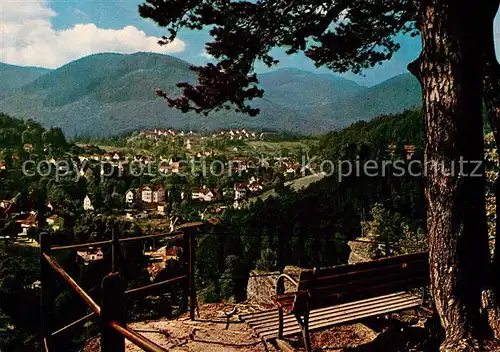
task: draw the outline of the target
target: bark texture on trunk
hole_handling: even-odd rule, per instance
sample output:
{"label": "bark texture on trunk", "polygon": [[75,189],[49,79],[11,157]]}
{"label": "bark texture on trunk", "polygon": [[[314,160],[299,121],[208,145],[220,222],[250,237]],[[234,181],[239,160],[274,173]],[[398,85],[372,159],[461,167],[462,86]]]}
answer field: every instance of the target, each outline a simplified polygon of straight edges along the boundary
{"label": "bark texture on trunk", "polygon": [[447,337],[441,347],[441,351],[472,351],[477,349],[474,337],[480,316],[482,286],[486,275],[488,248],[484,192],[485,178],[481,170],[475,171],[482,176],[472,177],[477,162],[481,162],[484,158],[482,123],[482,68],[477,37],[479,30],[479,13],[480,3],[466,0],[430,1],[423,0],[420,23],[422,39],[422,52],[418,61],[412,68],[413,72],[417,71],[423,90],[423,103],[426,131],[426,161],[425,190],[428,203],[428,228],[432,292],[436,309]]}
{"label": "bark texture on trunk", "polygon": [[[487,0],[485,5],[483,17],[484,34],[483,49],[482,49],[484,65],[483,90],[484,103],[486,105],[489,123],[494,134],[497,147],[500,147],[500,66],[497,60],[495,52],[494,31],[494,19],[497,13],[499,5],[499,0]],[[500,242],[496,239],[500,238],[500,180],[497,180],[495,184],[496,212],[496,219],[495,241],[494,256],[492,261],[491,274],[488,291],[484,292],[483,303],[484,308],[486,308],[490,326],[494,336],[500,340]]]}

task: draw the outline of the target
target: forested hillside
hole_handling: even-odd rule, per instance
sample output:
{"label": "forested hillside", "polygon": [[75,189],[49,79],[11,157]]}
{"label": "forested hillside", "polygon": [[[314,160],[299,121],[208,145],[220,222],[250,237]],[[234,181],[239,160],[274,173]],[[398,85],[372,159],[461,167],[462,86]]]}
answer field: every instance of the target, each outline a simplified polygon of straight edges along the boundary
{"label": "forested hillside", "polygon": [[[210,299],[234,297],[240,299],[244,296],[246,282],[244,278],[233,282],[219,281],[217,276],[245,276],[252,269],[269,270],[283,269],[287,264],[303,267],[319,267],[346,263],[350,251],[346,241],[361,236],[363,221],[381,221],[385,231],[374,234],[381,241],[391,242],[398,251],[403,251],[414,242],[422,241],[426,215],[426,208],[422,180],[407,173],[400,177],[394,176],[392,166],[388,165],[383,174],[381,169],[377,177],[354,173],[339,180],[338,173],[314,183],[304,191],[296,192],[282,185],[274,189],[279,196],[255,201],[247,211],[227,210],[222,216],[222,224],[214,228],[214,235],[204,238],[199,250],[200,262],[207,263],[200,266],[200,273],[205,278],[202,284]],[[416,110],[390,116],[382,116],[369,122],[360,122],[340,131],[330,133],[322,138],[316,154],[320,160],[364,161],[373,160],[382,165],[383,160],[399,160],[406,170],[410,161],[423,159],[423,114]],[[415,152],[409,159],[404,145],[415,145]],[[390,144],[397,146],[392,154],[388,149]],[[419,167],[414,167],[412,171],[418,172]],[[378,213],[384,214],[381,220]],[[212,258],[220,258],[214,262]]]}
{"label": "forested hillside", "polygon": [[173,96],[180,94],[176,84],[180,82],[194,82],[196,78],[187,62],[170,56],[150,53],[122,54],[104,53],[81,58],[55,70],[48,70],[7,65],[1,67],[9,67],[4,76],[0,104],[1,110],[13,116],[21,116],[35,119],[47,127],[60,126],[67,136],[90,136],[103,137],[121,134],[143,128],[161,127],[204,131],[243,127],[254,129],[270,129],[299,133],[303,135],[323,133],[346,126],[360,119],[369,119],[383,113],[395,113],[419,104],[421,96],[417,81],[410,75],[404,75],[370,88],[364,87],[346,79],[328,74],[320,74],[294,69],[281,69],[259,75],[260,85],[266,92],[264,98],[253,101],[252,105],[261,109],[261,113],[255,117],[244,116],[232,111],[217,111],[207,117],[191,113],[184,114],[168,107],[164,100],[155,95],[155,88],[159,88]]}

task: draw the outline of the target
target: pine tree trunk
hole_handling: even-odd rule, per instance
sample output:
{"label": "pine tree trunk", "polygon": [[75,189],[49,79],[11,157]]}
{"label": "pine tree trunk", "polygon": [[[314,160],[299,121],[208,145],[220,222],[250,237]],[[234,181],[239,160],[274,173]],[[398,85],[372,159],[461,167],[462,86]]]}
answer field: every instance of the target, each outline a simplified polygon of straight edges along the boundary
{"label": "pine tree trunk", "polygon": [[[499,4],[499,0],[488,0],[485,9],[483,22],[484,26],[483,58],[484,62],[483,95],[487,110],[489,123],[494,133],[497,148],[500,147],[500,66],[496,58],[494,36],[494,19],[497,13]],[[483,305],[487,310],[489,322],[494,336],[500,340],[500,242],[496,239],[500,238],[500,178],[495,184],[496,212],[496,224],[494,256],[492,262],[491,278],[489,290],[484,293],[484,301]]]}
{"label": "pine tree trunk", "polygon": [[410,69],[417,73],[423,89],[423,103],[426,131],[426,154],[425,191],[428,204],[427,222],[431,273],[431,288],[434,302],[446,335],[445,341],[441,344],[441,351],[475,351],[474,335],[478,328],[482,288],[488,266],[488,250],[484,192],[484,173],[479,177],[471,177],[476,164],[459,161],[482,161],[484,157],[482,126],[482,68],[477,37],[479,30],[479,8],[482,3],[465,0],[452,1],[424,0],[422,4],[420,23],[422,39],[422,51],[418,60]]}

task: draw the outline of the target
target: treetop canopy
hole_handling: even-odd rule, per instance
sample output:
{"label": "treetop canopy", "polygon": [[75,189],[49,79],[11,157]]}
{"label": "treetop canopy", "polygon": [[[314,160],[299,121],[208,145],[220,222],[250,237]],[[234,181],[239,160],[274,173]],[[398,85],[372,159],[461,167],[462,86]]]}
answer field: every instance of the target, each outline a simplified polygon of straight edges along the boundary
{"label": "treetop canopy", "polygon": [[264,92],[257,85],[257,76],[253,71],[255,62],[261,61],[270,67],[279,63],[269,52],[276,47],[286,47],[288,54],[302,52],[319,67],[324,66],[337,72],[351,71],[357,73],[390,59],[399,46],[394,37],[399,33],[417,34],[415,23],[417,11],[417,0],[341,0],[331,1],[309,0],[268,0],[246,1],[216,0],[146,0],[138,9],[142,17],[151,19],[160,26],[167,28],[169,35],[163,37],[159,44],[167,44],[174,39],[181,28],[200,30],[209,27],[213,41],[206,44],[206,51],[218,62],[190,68],[198,74],[198,85],[182,82],[177,85],[184,90],[182,97],[172,97],[158,88],[156,94],[166,99],[169,105],[185,112],[194,111],[207,114],[212,110],[233,109],[254,116],[260,111],[247,103],[252,99],[262,97]]}

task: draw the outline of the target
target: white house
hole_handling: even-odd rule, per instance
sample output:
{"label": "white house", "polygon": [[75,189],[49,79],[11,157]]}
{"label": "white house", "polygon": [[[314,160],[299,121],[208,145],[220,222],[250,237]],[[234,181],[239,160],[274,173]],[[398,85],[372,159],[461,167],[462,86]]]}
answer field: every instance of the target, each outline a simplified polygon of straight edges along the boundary
{"label": "white house", "polygon": [[180,162],[173,162],[170,164],[172,172],[175,173],[179,173],[181,168],[180,166]]}
{"label": "white house", "polygon": [[83,207],[85,211],[95,210],[92,204],[91,200],[88,195],[87,195],[84,200]]}
{"label": "white house", "polygon": [[135,198],[136,190],[132,189],[129,189],[125,194],[125,202],[128,204],[132,204],[134,202]]}
{"label": "white house", "polygon": [[249,167],[250,160],[248,158],[242,157],[236,157],[232,159],[230,163],[230,167],[238,171],[246,171]]}
{"label": "white house", "polygon": [[202,187],[204,188],[197,188],[192,190],[192,199],[200,200],[201,201],[210,202],[218,198],[218,192],[215,190],[210,189],[205,186]]}
{"label": "white house", "polygon": [[235,200],[233,204],[233,208],[236,209],[243,209],[244,205],[245,205],[245,201],[241,199],[242,200]]}
{"label": "white house", "polygon": [[141,198],[143,202],[147,203],[151,203],[152,201],[152,190],[150,187],[146,186],[142,188],[141,193]]}
{"label": "white house", "polygon": [[165,200],[165,189],[161,186],[155,186],[153,189],[152,195],[153,199],[153,203],[163,203]]}
{"label": "white house", "polygon": [[168,174],[170,172],[171,168],[169,165],[161,164],[159,167],[159,171],[165,174]]}
{"label": "white house", "polygon": [[245,198],[247,192],[248,182],[236,182],[234,185],[235,201]]}
{"label": "white house", "polygon": [[157,207],[157,212],[162,215],[165,215],[166,214],[165,209],[165,205],[163,204],[159,204]]}
{"label": "white house", "polygon": [[298,164],[288,164],[285,173],[285,177],[286,175],[287,174],[295,174],[299,171],[300,167],[300,165]]}
{"label": "white house", "polygon": [[248,189],[253,192],[257,192],[262,190],[263,188],[263,186],[257,181],[253,181],[255,182],[251,182],[248,186]]}
{"label": "white house", "polygon": [[38,228],[38,217],[36,212],[31,211],[27,217],[23,220],[17,220],[18,223],[21,223],[22,233],[19,235],[27,236],[29,228]]}

